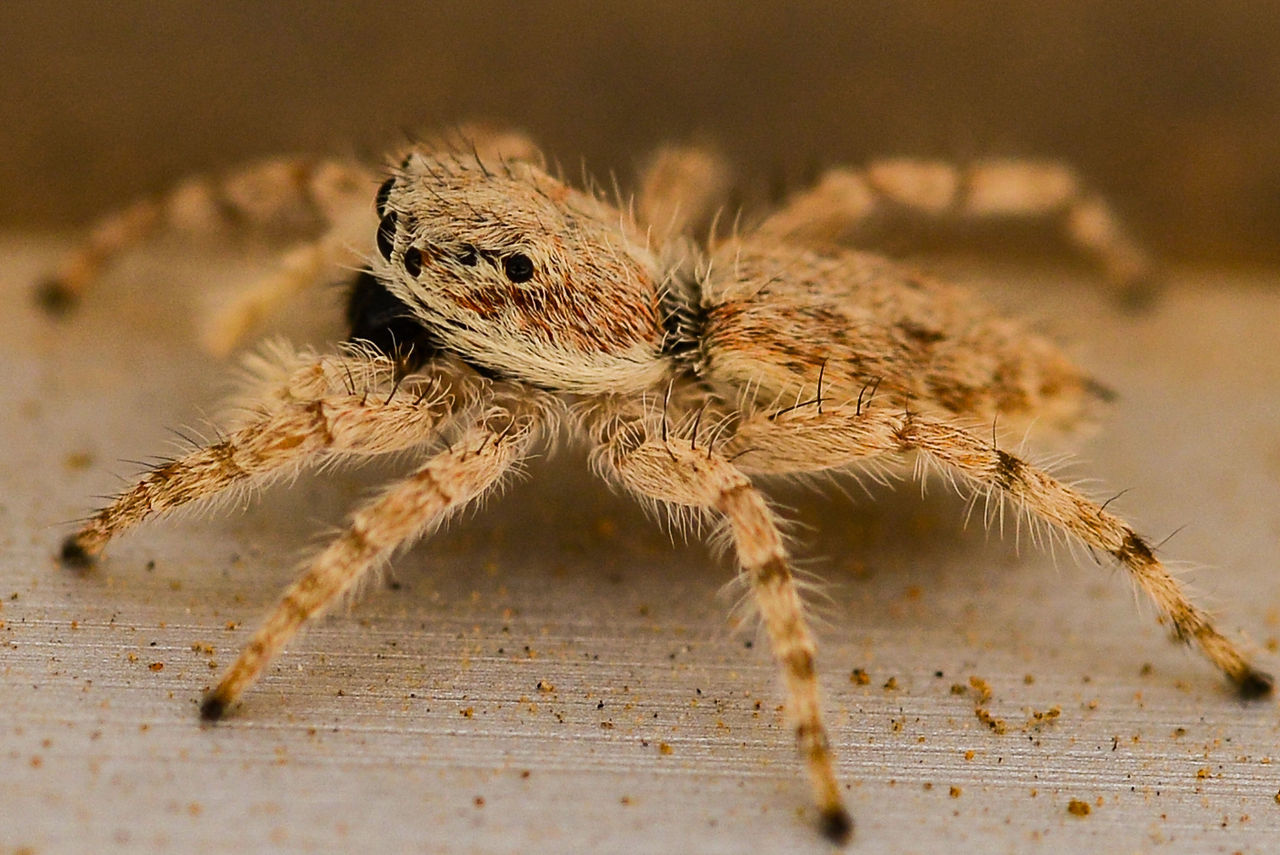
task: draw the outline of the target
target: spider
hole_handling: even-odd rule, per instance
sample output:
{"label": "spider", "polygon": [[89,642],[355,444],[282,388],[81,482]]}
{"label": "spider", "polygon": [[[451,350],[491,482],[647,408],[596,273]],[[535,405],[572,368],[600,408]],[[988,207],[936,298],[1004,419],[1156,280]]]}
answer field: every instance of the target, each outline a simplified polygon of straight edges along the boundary
{"label": "spider", "polygon": [[760,483],[769,477],[858,470],[913,457],[971,492],[1005,499],[1048,528],[1116,558],[1178,640],[1195,646],[1249,699],[1268,694],[1273,681],[1191,601],[1142,537],[1123,520],[973,427],[1035,418],[1068,427],[1105,391],[1048,340],[992,312],[970,293],[836,241],[872,217],[913,212],[932,217],[1053,217],[1119,281],[1142,275],[1149,265],[1104,206],[1060,166],[1016,161],[978,162],[966,168],[888,160],[862,170],[834,169],[754,224],[719,234],[712,221],[725,193],[726,169],[701,148],[669,147],[653,156],[631,206],[617,205],[550,174],[527,139],[517,133],[478,131],[410,146],[381,176],[356,164],[273,160],[219,183],[196,182],[105,220],[42,292],[47,306],[66,306],[114,255],[161,225],[210,217],[264,223],[301,212],[325,227],[323,237],[288,254],[282,273],[254,290],[224,315],[209,346],[224,351],[285,295],[317,283],[333,265],[354,259],[364,265],[346,297],[350,339],[322,354],[280,346],[258,359],[249,415],[228,426],[220,439],[155,467],[65,540],[60,556],[67,565],[88,565],[116,535],[155,515],[335,459],[411,451],[418,468],[355,511],[345,530],[310,560],[200,705],[203,719],[219,720],[303,626],[354,588],[395,551],[494,489],[529,456],[564,431],[589,445],[595,471],[654,509],[719,524],[734,553],[784,683],[787,709],[827,838],[843,844],[854,829],[838,785],[816,680],[816,647],[778,520]]}

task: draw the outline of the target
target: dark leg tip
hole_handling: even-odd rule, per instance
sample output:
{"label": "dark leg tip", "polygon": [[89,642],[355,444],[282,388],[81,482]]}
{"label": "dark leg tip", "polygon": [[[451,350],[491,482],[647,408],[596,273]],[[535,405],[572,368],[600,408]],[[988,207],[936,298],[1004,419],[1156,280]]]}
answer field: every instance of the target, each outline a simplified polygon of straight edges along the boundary
{"label": "dark leg tip", "polygon": [[820,828],[823,836],[833,843],[842,846],[848,843],[851,839],[854,825],[851,816],[844,807],[839,805],[835,807],[824,809],[820,818]]}
{"label": "dark leg tip", "polygon": [[78,301],[78,295],[73,292],[59,279],[49,279],[40,283],[35,290],[35,299],[37,303],[47,314],[57,317],[64,316],[74,309]]}
{"label": "dark leg tip", "polygon": [[1252,700],[1263,698],[1272,694],[1274,686],[1274,678],[1268,673],[1250,669],[1238,681],[1238,692],[1243,699]]}
{"label": "dark leg tip", "polygon": [[87,568],[93,564],[93,557],[79,542],[75,535],[70,535],[63,542],[59,554],[59,559],[64,566],[80,569]]}
{"label": "dark leg tip", "polygon": [[211,692],[204,697],[200,706],[200,717],[202,721],[213,723],[219,720],[223,717],[227,707],[225,701],[214,692]]}
{"label": "dark leg tip", "polygon": [[1160,283],[1151,279],[1142,279],[1127,283],[1120,291],[1117,296],[1118,305],[1122,312],[1132,316],[1140,316],[1150,314],[1158,304],[1163,290]]}

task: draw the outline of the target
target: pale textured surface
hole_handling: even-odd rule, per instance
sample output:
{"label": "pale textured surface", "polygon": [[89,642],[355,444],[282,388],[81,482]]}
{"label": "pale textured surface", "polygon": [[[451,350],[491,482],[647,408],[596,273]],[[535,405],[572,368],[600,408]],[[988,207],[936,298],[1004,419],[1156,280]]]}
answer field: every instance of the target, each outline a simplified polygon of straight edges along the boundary
{"label": "pale textured surface", "polygon": [[[0,851],[300,851],[311,852],[822,851],[766,652],[727,628],[729,570],[698,545],[671,547],[661,529],[587,477],[576,451],[531,466],[533,476],[481,513],[395,561],[392,587],[372,589],[351,612],[324,619],[286,653],[225,723],[202,729],[194,704],[291,576],[294,560],[391,466],[333,472],[271,489],[244,514],[199,514],[149,525],[113,545],[99,568],[77,577],[51,560],[65,525],[137,469],[117,460],[167,452],[171,426],[197,425],[215,411],[228,370],[197,353],[192,310],[255,270],[238,261],[170,251],[131,261],[67,323],[54,326],[31,309],[26,290],[62,243],[0,242],[4,424],[0,454],[0,700]],[[1060,553],[1058,561],[963,525],[963,503],[939,489],[901,488],[848,497],[784,491],[809,568],[828,583],[820,660],[833,736],[858,829],[851,852],[1269,851],[1280,831],[1280,715],[1274,702],[1239,704],[1206,664],[1168,644],[1113,569]],[[1245,628],[1260,645],[1280,632],[1280,431],[1280,355],[1273,343],[1280,316],[1275,276],[1180,275],[1152,316],[1116,316],[1094,283],[1070,272],[1001,269],[999,297],[1046,319],[1121,397],[1068,474],[1101,478],[1100,496],[1131,487],[1116,507],[1156,540],[1185,523],[1163,555],[1205,567],[1194,578],[1229,630]],[[991,712],[1010,724],[999,736],[976,720],[972,695],[950,692],[974,674],[992,685]],[[1020,730],[1029,713],[1059,705],[1061,717],[1037,731]],[[1067,813],[1071,798],[1093,805],[1083,819]],[[867,670],[868,685],[849,680],[854,667]]]}

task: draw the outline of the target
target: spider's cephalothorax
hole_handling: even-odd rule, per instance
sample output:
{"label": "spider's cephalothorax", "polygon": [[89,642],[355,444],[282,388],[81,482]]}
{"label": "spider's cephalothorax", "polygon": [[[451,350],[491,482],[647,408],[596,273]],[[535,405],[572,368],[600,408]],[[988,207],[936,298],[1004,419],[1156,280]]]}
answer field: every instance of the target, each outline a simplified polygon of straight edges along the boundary
{"label": "spider's cephalothorax", "polygon": [[[1101,389],[1047,340],[990,311],[972,295],[874,256],[833,246],[831,240],[881,209],[967,217],[1009,215],[1061,217],[1072,238],[1122,280],[1145,272],[1142,256],[1116,227],[1105,207],[1058,167],[1001,162],[974,164],[966,173],[936,164],[882,163],[862,173],[839,169],[751,227],[722,238],[692,233],[723,199],[723,168],[703,151],[666,149],[649,164],[632,214],[548,175],[520,135],[476,134],[466,145],[415,147],[382,182],[350,165],[305,173],[343,178],[337,188],[293,187],[307,205],[323,203],[328,234],[289,256],[288,271],[239,305],[230,341],[279,296],[322,279],[320,260],[344,258],[337,248],[361,233],[369,251],[346,304],[351,342],[326,355],[279,354],[254,397],[258,412],[214,442],[153,470],[65,542],[64,560],[87,563],[117,534],[151,515],[333,458],[418,449],[426,458],[414,472],[354,513],[348,529],[311,560],[201,706],[205,719],[219,719],[302,625],[330,605],[394,551],[491,489],[567,421],[602,475],[652,506],[708,516],[723,523],[784,680],[788,710],[828,837],[843,842],[853,829],[838,786],[817,690],[814,644],[777,520],[757,476],[850,470],[916,455],[972,490],[1010,500],[1024,512],[1118,561],[1180,640],[1197,647],[1249,698],[1269,693],[1273,681],[1188,598],[1145,540],[1117,516],[969,426],[1040,419],[1069,428]],[[153,202],[105,225],[65,267],[61,287],[78,292],[105,258],[128,242],[130,221],[154,226],[171,202]],[[376,194],[373,206],[351,201],[354,185]]]}
{"label": "spider's cephalothorax", "polygon": [[627,227],[623,219],[594,197],[572,190],[527,162],[504,162],[489,168],[476,158],[438,158],[414,152],[380,190],[374,275],[447,349],[502,376],[519,379],[546,389],[586,393],[639,391],[659,383],[666,370],[658,358],[663,338],[657,261],[645,246],[644,236]]}

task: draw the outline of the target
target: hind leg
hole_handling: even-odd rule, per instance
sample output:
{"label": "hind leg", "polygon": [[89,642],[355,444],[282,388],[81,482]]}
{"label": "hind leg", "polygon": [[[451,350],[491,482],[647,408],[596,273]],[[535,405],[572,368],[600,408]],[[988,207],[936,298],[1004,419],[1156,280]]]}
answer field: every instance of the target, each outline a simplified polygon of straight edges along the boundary
{"label": "hind leg", "polygon": [[747,472],[781,473],[845,467],[889,455],[915,452],[942,466],[945,474],[959,477],[976,490],[1011,500],[1035,518],[1092,548],[1112,555],[1126,571],[1135,586],[1157,607],[1161,622],[1170,626],[1174,638],[1197,648],[1248,698],[1270,694],[1273,678],[1256,667],[1242,648],[1219,631],[1208,614],[1192,602],[1182,587],[1157,558],[1151,545],[1123,520],[1040,469],[957,426],[924,416],[878,405],[828,405],[821,411],[813,405],[779,414],[756,414],[743,423],[726,449]]}
{"label": "hind leg", "polygon": [[1063,164],[1049,161],[1006,159],[980,160],[962,167],[939,161],[892,159],[873,162],[864,170],[838,168],[827,171],[812,188],[797,193],[760,225],[762,231],[785,240],[822,244],[848,237],[876,218],[902,217],[945,223],[1021,220],[1054,223],[1071,246],[1098,265],[1127,299],[1139,299],[1159,276],[1150,255],[1128,235],[1105,198],[1086,189],[1074,172]]}

